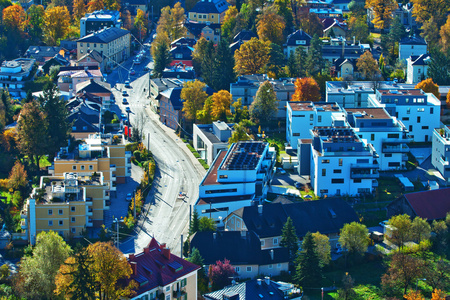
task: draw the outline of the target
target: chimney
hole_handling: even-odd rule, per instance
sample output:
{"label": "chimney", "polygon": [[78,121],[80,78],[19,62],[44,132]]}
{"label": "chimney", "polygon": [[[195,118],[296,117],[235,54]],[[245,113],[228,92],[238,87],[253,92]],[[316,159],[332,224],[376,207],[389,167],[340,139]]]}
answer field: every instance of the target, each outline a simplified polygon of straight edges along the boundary
{"label": "chimney", "polygon": [[262,285],[262,279],[257,279],[257,285],[260,286]]}
{"label": "chimney", "polygon": [[130,262],[131,267],[132,269],[133,275],[137,275],[137,263],[135,262]]}
{"label": "chimney", "polygon": [[144,247],[144,254],[148,254],[150,249],[148,248],[150,247],[146,247],[145,249]]}
{"label": "chimney", "polygon": [[262,215],[263,211],[263,205],[258,205],[258,214],[261,215]]}
{"label": "chimney", "polygon": [[271,260],[274,260],[274,250],[272,249],[271,248],[270,253]]}
{"label": "chimney", "polygon": [[164,248],[163,250],[162,248],[162,252],[165,258],[168,258],[166,259],[170,260],[170,249],[168,248]]}
{"label": "chimney", "polygon": [[166,243],[162,243],[161,245],[160,243],[160,248],[161,250],[166,248]]}
{"label": "chimney", "polygon": [[135,256],[134,254],[129,254],[129,260],[134,260]]}
{"label": "chimney", "polygon": [[269,287],[270,283],[270,277],[267,277],[267,275],[264,279],[265,282]]}

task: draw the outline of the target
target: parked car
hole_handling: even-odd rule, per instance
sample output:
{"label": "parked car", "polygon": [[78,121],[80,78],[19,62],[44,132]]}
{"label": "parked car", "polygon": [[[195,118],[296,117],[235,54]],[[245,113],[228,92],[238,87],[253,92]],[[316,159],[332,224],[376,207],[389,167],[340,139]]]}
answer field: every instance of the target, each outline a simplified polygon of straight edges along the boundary
{"label": "parked car", "polygon": [[126,197],[126,201],[130,202],[132,199],[132,194],[130,193],[128,193]]}
{"label": "parked car", "polygon": [[129,112],[127,113],[131,112],[131,111],[130,107],[126,107],[126,112]]}
{"label": "parked car", "polygon": [[123,98],[122,104],[123,103],[125,105],[129,104],[128,103],[126,98]]}
{"label": "parked car", "polygon": [[277,172],[283,175],[287,173],[283,168],[279,167],[277,168]]}
{"label": "parked car", "polygon": [[295,182],[295,186],[298,190],[299,189],[302,187],[302,184],[299,182]]}
{"label": "parked car", "polygon": [[133,69],[130,70],[130,75],[135,75],[135,70]]}
{"label": "parked car", "polygon": [[123,98],[124,97],[128,96],[128,94],[126,90],[125,89],[122,93]]}
{"label": "parked car", "polygon": [[127,88],[131,88],[130,82],[131,81],[127,80],[125,82],[125,87]]}

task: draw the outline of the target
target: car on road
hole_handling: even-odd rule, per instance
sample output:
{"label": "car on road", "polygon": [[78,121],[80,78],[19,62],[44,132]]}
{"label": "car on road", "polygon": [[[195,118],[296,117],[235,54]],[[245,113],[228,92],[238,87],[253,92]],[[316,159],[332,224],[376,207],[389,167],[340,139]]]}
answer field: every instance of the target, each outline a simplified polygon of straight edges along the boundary
{"label": "car on road", "polygon": [[122,118],[120,119],[127,119],[127,115],[124,113],[122,113],[120,117]]}
{"label": "car on road", "polygon": [[127,113],[131,112],[131,111],[130,107],[126,107],[126,112],[129,112]]}
{"label": "car on road", "polygon": [[128,103],[127,99],[125,98],[123,98],[122,104],[127,105]]}
{"label": "car on road", "polygon": [[302,184],[299,182],[295,182],[295,186],[298,190],[299,189],[302,187]]}
{"label": "car on road", "polygon": [[123,98],[124,97],[128,96],[128,94],[126,90],[125,89],[122,93]]}
{"label": "car on road", "polygon": [[125,82],[125,87],[127,88],[131,88],[130,82],[131,81],[127,80]]}
{"label": "car on road", "polygon": [[130,75],[135,75],[135,73],[136,75],[135,70],[131,69],[130,71]]}
{"label": "car on road", "polygon": [[279,167],[276,169],[277,172],[283,175],[285,175],[287,173],[283,168]]}
{"label": "car on road", "polygon": [[130,202],[132,199],[132,194],[130,193],[128,193],[126,197],[126,201]]}

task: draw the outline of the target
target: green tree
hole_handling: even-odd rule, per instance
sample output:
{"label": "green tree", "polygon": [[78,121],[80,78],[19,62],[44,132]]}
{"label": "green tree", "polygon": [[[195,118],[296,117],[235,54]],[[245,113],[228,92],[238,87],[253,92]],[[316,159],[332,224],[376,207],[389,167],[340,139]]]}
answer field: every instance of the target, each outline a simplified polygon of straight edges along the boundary
{"label": "green tree", "polygon": [[250,140],[250,138],[248,134],[246,126],[244,125],[242,121],[239,123],[234,125],[232,134],[228,141],[229,144],[235,143],[241,141],[245,141]]}
{"label": "green tree", "polygon": [[395,61],[396,57],[396,53],[398,53],[398,49],[400,40],[407,35],[406,34],[405,28],[398,17],[396,17],[393,21],[390,28],[389,33],[386,35],[381,35],[381,43],[384,50],[388,53],[389,53],[389,57],[391,61]]}
{"label": "green tree", "polygon": [[289,0],[275,0],[273,4],[273,6],[277,14],[281,16],[285,22],[285,27],[284,34],[286,35],[292,31],[294,25],[293,21],[293,17],[292,8]]}
{"label": "green tree", "polygon": [[180,97],[184,100],[183,109],[184,115],[186,119],[195,122],[196,120],[197,112],[203,108],[205,101],[208,97],[207,93],[203,90],[206,86],[204,83],[197,80],[193,81],[185,82]]}
{"label": "green tree", "polygon": [[230,6],[226,12],[221,26],[222,39],[221,40],[225,38],[225,39],[234,35],[234,30],[236,26],[236,17],[239,13],[235,6]]}
{"label": "green tree", "polygon": [[368,245],[368,230],[365,225],[355,222],[350,223],[345,225],[340,231],[339,242],[343,248],[347,250],[349,254],[362,255],[367,251]]}
{"label": "green tree", "polygon": [[[0,91],[1,95],[1,101],[0,105],[3,104],[0,108],[0,114],[3,114],[3,126],[10,124],[13,120],[14,112],[12,103],[12,99],[10,93],[6,90],[2,90]],[[0,124],[2,121],[0,117],[0,119]]]}
{"label": "green tree", "polygon": [[197,111],[197,112],[196,116],[199,123],[204,124],[208,124],[212,123],[213,119],[212,115],[213,107],[214,103],[213,102],[212,96],[211,96],[206,99],[202,110]]}
{"label": "green tree", "polygon": [[245,119],[249,119],[249,114],[247,106],[243,106],[242,102],[242,98],[238,98],[237,101],[234,102],[230,105],[232,106],[234,111],[233,114],[233,121],[234,123],[238,123]]}
{"label": "green tree", "polygon": [[250,40],[241,45],[240,49],[236,50],[234,55],[235,59],[235,66],[234,68],[237,74],[241,75],[246,74],[258,74],[265,66],[269,61],[270,46],[269,42],[264,42],[254,38]]}
{"label": "green tree", "polygon": [[299,22],[300,26],[299,27],[304,31],[310,35],[312,36],[317,35],[319,36],[323,34],[323,27],[322,23],[319,18],[315,13],[308,13],[306,12],[301,14]]}
{"label": "green tree", "polygon": [[394,296],[399,295],[405,295],[409,287],[416,283],[417,279],[422,277],[423,261],[418,258],[399,252],[394,254],[391,259],[387,273],[382,276],[381,284],[383,289],[387,295]]}
{"label": "green tree", "polygon": [[306,57],[305,60],[305,64],[304,62],[306,73],[310,75],[310,76],[314,76],[321,72],[322,69],[324,65],[324,61],[322,57],[322,41],[320,40],[318,35],[314,35],[312,39],[310,44],[311,44]]}
{"label": "green tree", "polygon": [[156,31],[158,35],[164,33],[167,35],[171,42],[186,35],[187,30],[184,24],[186,18],[184,8],[182,7],[180,2],[177,2],[172,9],[170,6],[165,7],[161,9],[161,15],[159,19],[158,24]]}
{"label": "green tree", "polygon": [[424,240],[426,240],[430,238],[431,234],[431,227],[427,221],[427,220],[416,216],[411,224],[411,236],[413,240],[419,243]]}
{"label": "green tree", "polygon": [[427,73],[428,77],[433,79],[433,83],[434,82],[439,85],[450,85],[450,57],[446,56],[443,52],[436,49],[432,49],[431,54],[431,58],[428,67],[429,67]]}
{"label": "green tree", "polygon": [[393,13],[398,7],[398,3],[394,0],[366,0],[366,8],[372,10],[374,17],[372,21],[375,28],[383,30],[389,28],[391,22],[393,17]]}
{"label": "green tree", "polygon": [[346,272],[342,280],[342,288],[338,290],[339,299],[348,300],[353,299],[357,295],[356,294],[353,287],[354,287],[354,281],[352,277]]}
{"label": "green tree", "polygon": [[393,226],[391,235],[387,237],[392,243],[401,248],[405,245],[405,243],[411,240],[411,225],[412,223],[410,217],[406,214],[394,216],[388,221],[389,226]]}
{"label": "green tree", "polygon": [[316,246],[312,235],[309,231],[304,238],[301,246],[302,250],[298,254],[296,270],[295,274],[294,279],[299,285],[304,286],[309,288],[314,287],[320,287],[322,279],[322,270],[320,266],[319,258],[316,251]]}
{"label": "green tree", "polygon": [[212,88],[218,91],[221,90],[225,90],[229,91],[231,83],[235,82],[234,61],[234,57],[232,53],[228,43],[225,39],[221,39],[216,49],[215,57],[214,62],[214,70],[213,77]]}
{"label": "green tree", "polygon": [[[208,55],[206,54],[208,42],[205,37],[201,37],[194,46],[194,50],[192,53],[192,63],[195,71],[198,76],[202,76],[202,68],[203,58]],[[207,66],[210,67],[212,66]]]}
{"label": "green tree", "polygon": [[356,41],[360,41],[363,42],[367,40],[369,34],[369,30],[368,25],[366,20],[367,16],[366,15],[356,16],[352,15],[348,21],[349,25],[349,35],[353,37],[354,35]]}
{"label": "green tree", "polygon": [[198,290],[202,292],[206,292],[208,287],[208,280],[205,273],[204,266],[204,261],[201,255],[199,250],[197,248],[193,248],[187,260],[192,263],[196,265],[201,267],[198,272],[197,275],[197,286]]}
{"label": "green tree", "polygon": [[202,77],[207,86],[213,86],[214,82],[214,72],[215,56],[215,52],[214,45],[213,41],[208,41],[206,44],[205,50],[201,57],[201,71]]}
{"label": "green tree", "polygon": [[283,67],[284,67],[286,63],[286,59],[282,49],[278,44],[272,43],[271,42],[270,48],[270,52],[269,54],[270,56],[268,64],[266,66],[267,73],[271,76],[269,77],[279,78],[283,71]]}
{"label": "green tree", "polygon": [[199,231],[199,216],[198,211],[194,209],[191,220],[190,225],[189,231],[189,235],[191,235],[198,231]]}
{"label": "green tree", "polygon": [[374,80],[379,76],[380,72],[377,61],[374,59],[370,51],[365,51],[357,60],[356,64],[358,69],[361,73],[363,77],[364,78],[370,80]]}
{"label": "green tree", "polygon": [[312,233],[313,238],[316,245],[316,251],[319,258],[320,266],[323,267],[329,264],[331,260],[331,248],[330,244],[329,239],[326,235],[319,233],[321,232],[315,232],[317,233]]}
{"label": "green tree", "polygon": [[206,217],[203,217],[199,219],[199,230],[197,230],[201,232],[208,231],[216,231],[216,228],[214,220],[210,218]]}
{"label": "green tree", "polygon": [[170,52],[167,35],[164,39],[164,37],[157,38],[152,44],[152,55],[154,59],[154,68],[151,75],[155,78],[160,78],[165,68],[171,63],[172,59]]}
{"label": "green tree", "polygon": [[278,101],[276,97],[276,94],[271,83],[269,81],[265,81],[265,82],[261,84],[254,98],[253,102],[250,107],[250,115],[252,120],[258,124],[264,125],[268,125],[278,110]]}
{"label": "green tree", "polygon": [[298,243],[299,243],[298,238],[296,234],[296,230],[292,221],[291,217],[288,217],[285,224],[283,226],[281,239],[280,246],[283,247],[287,248],[289,250],[289,254],[290,262],[294,262],[295,258],[295,254],[296,255],[299,248]]}
{"label": "green tree", "polygon": [[39,233],[36,238],[36,245],[32,252],[32,256],[25,256],[21,261],[17,280],[16,281],[16,289],[22,297],[29,299],[49,299],[53,298],[54,291],[56,287],[55,278],[62,263],[68,258],[72,251],[70,247],[66,244],[61,236],[54,231]]}
{"label": "green tree", "polygon": [[43,21],[45,13],[44,8],[42,5],[33,5],[35,4],[31,5],[27,11],[27,16],[29,24],[30,29],[29,30],[31,36],[36,39],[41,37],[42,35],[42,31]]}

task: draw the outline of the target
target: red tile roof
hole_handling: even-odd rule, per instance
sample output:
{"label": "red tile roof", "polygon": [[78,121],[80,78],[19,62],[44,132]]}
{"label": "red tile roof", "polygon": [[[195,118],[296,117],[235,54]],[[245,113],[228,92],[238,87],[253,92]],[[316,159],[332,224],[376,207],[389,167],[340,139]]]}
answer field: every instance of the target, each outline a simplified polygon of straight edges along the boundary
{"label": "red tile roof", "polygon": [[133,274],[130,279],[136,281],[139,287],[136,291],[138,295],[158,287],[163,287],[177,280],[182,277],[200,269],[200,267],[181,258],[170,253],[170,249],[166,248],[165,244],[159,245],[157,241],[153,238],[147,247],[144,248],[144,252],[135,255],[130,254],[128,261],[131,265],[133,270]]}
{"label": "red tile roof", "polygon": [[412,208],[415,212],[418,217],[429,219],[427,220],[441,219],[445,218],[447,213],[450,212],[450,187],[445,189],[440,189],[436,190],[413,193],[405,194],[404,197],[409,203]]}

